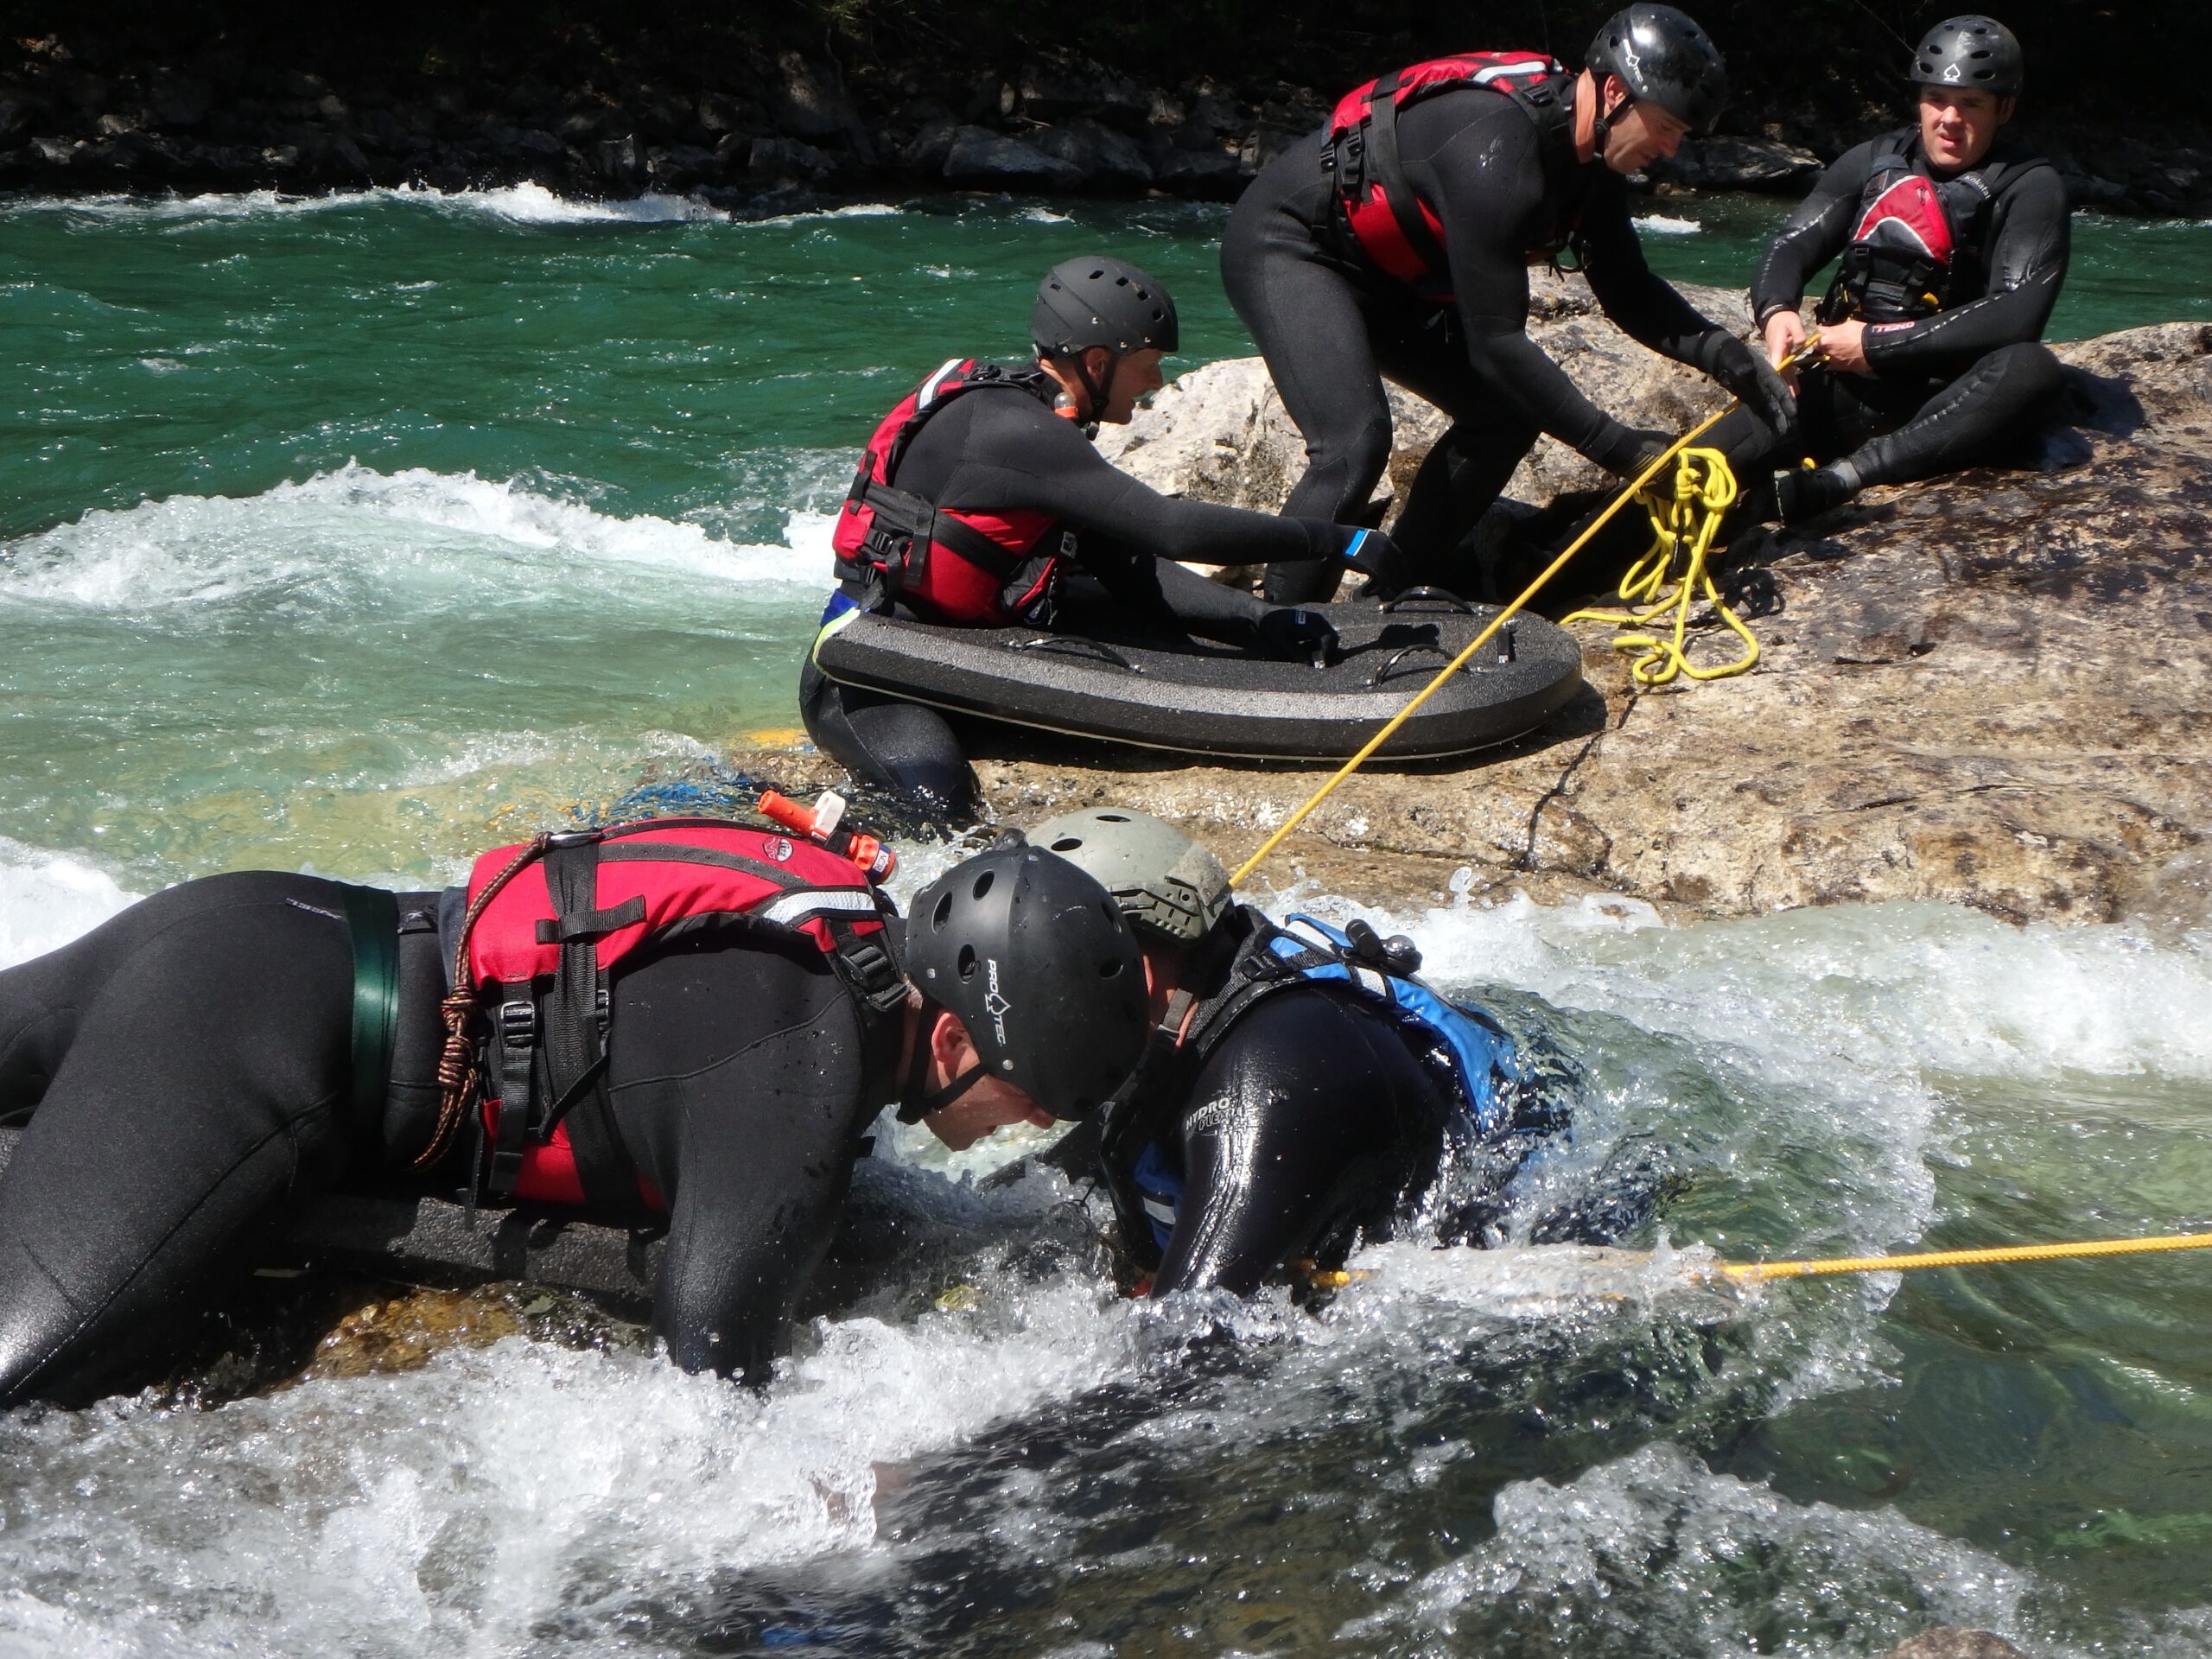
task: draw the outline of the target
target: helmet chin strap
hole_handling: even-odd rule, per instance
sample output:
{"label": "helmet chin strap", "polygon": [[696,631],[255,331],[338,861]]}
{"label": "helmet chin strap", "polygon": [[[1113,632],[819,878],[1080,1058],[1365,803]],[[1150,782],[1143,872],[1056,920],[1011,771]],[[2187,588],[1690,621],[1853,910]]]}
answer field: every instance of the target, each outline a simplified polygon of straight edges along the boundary
{"label": "helmet chin strap", "polygon": [[1108,348],[1109,359],[1103,378],[1095,380],[1089,371],[1086,358],[1087,347],[1070,354],[1070,358],[1075,376],[1084,391],[1090,406],[1084,423],[1094,437],[1105,410],[1111,382],[1121,361],[1121,354]]}
{"label": "helmet chin strap", "polygon": [[[916,1030],[912,1056],[900,1087],[897,1118],[900,1123],[913,1123],[950,1104],[966,1093],[985,1073],[986,1068],[981,1060],[937,1090],[923,1092],[923,1085],[931,1056],[925,1032]],[[921,1018],[927,1019],[931,1010],[925,1007]]]}

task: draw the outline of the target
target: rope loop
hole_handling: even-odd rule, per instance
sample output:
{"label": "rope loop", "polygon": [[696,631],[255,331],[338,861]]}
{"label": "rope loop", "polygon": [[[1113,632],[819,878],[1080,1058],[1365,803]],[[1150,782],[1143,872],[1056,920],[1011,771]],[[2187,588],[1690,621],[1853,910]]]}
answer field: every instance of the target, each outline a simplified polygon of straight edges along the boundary
{"label": "rope loop", "polygon": [[[1738,497],[1738,484],[1724,454],[1712,448],[1683,448],[1669,484],[1649,483],[1636,493],[1653,527],[1652,544],[1623,577],[1618,592],[1624,610],[1585,609],[1572,613],[1561,621],[1598,620],[1618,627],[1613,647],[1632,656],[1629,671],[1637,685],[1656,688],[1681,677],[1701,682],[1746,672],[1759,661],[1759,645],[1748,627],[1723,599],[1713,579],[1708,558],[1724,515]],[[1707,667],[1691,660],[1692,606],[1700,596],[1716,620],[1737,634],[1744,647],[1734,660]]]}

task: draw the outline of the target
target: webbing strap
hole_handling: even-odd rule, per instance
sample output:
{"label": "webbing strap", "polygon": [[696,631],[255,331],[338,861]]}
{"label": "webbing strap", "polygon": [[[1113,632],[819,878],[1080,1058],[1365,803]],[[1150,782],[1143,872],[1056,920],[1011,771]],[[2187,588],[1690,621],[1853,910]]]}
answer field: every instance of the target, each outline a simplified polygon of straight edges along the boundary
{"label": "webbing strap", "polygon": [[1369,130],[1364,142],[1366,168],[1382,194],[1403,238],[1422,265],[1433,273],[1445,270],[1445,255],[1433,237],[1401,165],[1397,133],[1397,110],[1395,94],[1400,72],[1392,72],[1376,81],[1370,95]]}
{"label": "webbing strap", "polygon": [[356,1113],[382,1113],[387,1088],[396,1029],[397,999],[397,912],[395,894],[385,889],[337,883],[350,935],[353,969],[353,991],[350,1052],[353,1102]]}
{"label": "webbing strap", "polygon": [[[563,939],[552,989],[545,1000],[546,1073],[550,1100],[536,1135],[545,1140],[565,1121],[580,1183],[590,1205],[620,1212],[639,1208],[636,1170],[615,1125],[605,1084],[606,1058],[601,1018],[605,982],[597,959],[596,938],[587,928]],[[597,915],[597,877],[602,850],[598,836],[556,839],[544,857],[545,875],[558,926]]]}

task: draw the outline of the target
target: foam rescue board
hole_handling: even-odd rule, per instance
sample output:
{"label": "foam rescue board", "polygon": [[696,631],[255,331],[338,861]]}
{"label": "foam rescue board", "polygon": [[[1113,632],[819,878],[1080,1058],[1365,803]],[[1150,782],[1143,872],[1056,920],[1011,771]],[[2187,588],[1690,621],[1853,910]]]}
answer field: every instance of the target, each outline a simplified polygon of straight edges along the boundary
{"label": "foam rescue board", "polygon": [[[1056,733],[1192,753],[1253,758],[1341,760],[1355,753],[1495,618],[1499,607],[1469,604],[1439,592],[1417,589],[1389,602],[1360,600],[1315,607],[1338,629],[1343,654],[1327,668],[1254,657],[1236,648],[1102,618],[1078,632],[947,627],[853,611],[832,622],[815,644],[815,663],[831,680],[984,719]],[[1582,684],[1580,647],[1567,631],[1541,617],[1514,617],[1377,751],[1382,756],[1411,759],[1459,754],[1503,743],[1534,728],[1570,699]]]}

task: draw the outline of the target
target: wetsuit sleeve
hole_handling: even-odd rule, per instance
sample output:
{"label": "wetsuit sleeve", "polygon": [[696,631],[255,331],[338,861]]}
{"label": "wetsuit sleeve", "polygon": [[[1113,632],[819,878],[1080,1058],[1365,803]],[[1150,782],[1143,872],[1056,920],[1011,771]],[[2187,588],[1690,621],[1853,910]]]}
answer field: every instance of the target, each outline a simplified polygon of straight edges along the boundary
{"label": "wetsuit sleeve", "polygon": [[1200,576],[1120,537],[1094,535],[1083,540],[1081,563],[1116,600],[1144,610],[1167,616],[1192,635],[1236,645],[1252,644],[1259,620],[1273,607],[1250,594]]}
{"label": "wetsuit sleeve", "polygon": [[1419,194],[1436,204],[1446,231],[1447,263],[1471,367],[1529,423],[1602,465],[1618,467],[1632,459],[1639,442],[1633,430],[1598,408],[1528,335],[1529,290],[1525,251],[1546,241],[1553,214],[1532,123],[1472,122],[1423,163],[1408,162],[1408,176]]}
{"label": "wetsuit sleeve", "polygon": [[1078,534],[1101,534],[1146,550],[1160,559],[1227,565],[1334,557],[1343,535],[1329,524],[1164,496],[1108,462],[1071,423],[1032,404],[1015,418],[978,420],[955,480],[940,498],[944,506],[978,511],[1022,509],[1044,512]]}
{"label": "wetsuit sleeve", "polygon": [[1154,1294],[1215,1286],[1248,1295],[1285,1262],[1328,1253],[1356,1228],[1384,1219],[1401,1192],[1433,1174],[1450,1100],[1443,1085],[1417,1060],[1389,1019],[1351,996],[1324,987],[1301,986],[1268,995],[1240,1017],[1198,1071],[1175,1131],[1185,1185],[1174,1228],[1154,1283]]}
{"label": "wetsuit sleeve", "polygon": [[1864,337],[1869,363],[1879,374],[1954,370],[1999,347],[2040,340],[2063,284],[2070,250],[2070,214],[2065,186],[2056,168],[2042,165],[2021,175],[1997,204],[1988,256],[1988,293],[1914,323],[1870,327]]}
{"label": "wetsuit sleeve", "polygon": [[1872,140],[1847,152],[1823,172],[1810,193],[1767,245],[1754,271],[1750,289],[1753,315],[1762,329],[1773,315],[1801,308],[1807,283],[1848,244],[1857,208],[1879,144]]}
{"label": "wetsuit sleeve", "polygon": [[734,946],[672,952],[616,980],[611,1094],[623,1136],[645,1175],[669,1198],[669,1234],[655,1298],[653,1328],[678,1366],[764,1381],[784,1344],[796,1302],[827,1251],[847,1195],[859,1137],[880,1103],[868,1090],[869,1043],[855,1005],[826,964],[779,950]]}
{"label": "wetsuit sleeve", "polygon": [[1609,318],[1643,346],[1672,359],[1710,371],[1711,342],[1728,333],[1697,310],[1676,289],[1649,270],[1630,218],[1624,180],[1603,168],[1590,189],[1583,219],[1586,276],[1593,295]]}

